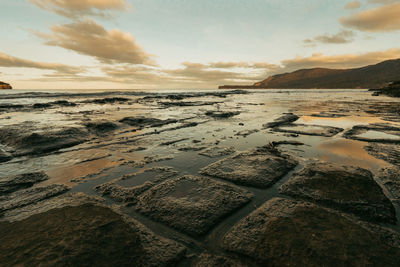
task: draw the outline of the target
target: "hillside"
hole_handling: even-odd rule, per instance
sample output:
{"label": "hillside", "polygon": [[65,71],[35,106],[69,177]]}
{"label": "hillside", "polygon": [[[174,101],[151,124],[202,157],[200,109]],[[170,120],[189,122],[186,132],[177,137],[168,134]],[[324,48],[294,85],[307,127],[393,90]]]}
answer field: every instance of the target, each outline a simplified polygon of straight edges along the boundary
{"label": "hillside", "polygon": [[[333,69],[323,68],[303,69],[288,73],[273,75],[262,81],[250,86],[242,86],[240,87],[257,88],[276,88],[280,89],[299,88],[303,89],[316,88],[332,89],[345,88],[378,88],[384,86],[389,83],[400,79],[400,59],[388,60],[377,64],[359,68],[349,69]],[[236,86],[222,86],[219,88],[239,88]]]}
{"label": "hillside", "polygon": [[0,81],[0,90],[3,89],[12,89],[12,86],[10,84],[6,83]]}

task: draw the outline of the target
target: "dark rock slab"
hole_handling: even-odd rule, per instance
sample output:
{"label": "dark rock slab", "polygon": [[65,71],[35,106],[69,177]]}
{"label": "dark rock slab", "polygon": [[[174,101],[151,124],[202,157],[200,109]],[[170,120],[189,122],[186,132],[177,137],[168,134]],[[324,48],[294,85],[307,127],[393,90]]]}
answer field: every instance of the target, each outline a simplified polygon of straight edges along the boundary
{"label": "dark rock slab", "polygon": [[221,219],[250,201],[253,197],[252,193],[237,187],[233,186],[204,177],[188,176],[183,176],[175,179],[168,180],[160,184],[153,187],[141,195],[135,209],[139,212],[152,218],[157,221],[165,223],[171,227],[193,236],[203,235]]}
{"label": "dark rock slab", "polygon": [[103,104],[107,104],[122,103],[130,101],[132,99],[121,97],[108,97],[106,98],[96,99],[85,101],[87,103]]}
{"label": "dark rock slab", "polygon": [[391,164],[395,165],[400,166],[400,146],[396,144],[387,144],[375,143],[371,143],[364,147],[364,148],[369,154],[379,159],[381,159]]}
{"label": "dark rock slab", "polygon": [[215,118],[229,118],[240,114],[240,112],[236,111],[223,111],[218,110],[214,111],[208,111],[204,114],[206,115]]}
{"label": "dark rock slab", "polygon": [[220,160],[201,169],[200,173],[203,174],[227,180],[240,185],[262,188],[268,188],[285,175],[297,165],[295,161],[287,156],[280,154],[279,151],[274,151],[263,148],[241,153],[225,159]]}
{"label": "dark rock slab", "polygon": [[378,174],[377,177],[378,179],[383,185],[391,194],[396,201],[400,204],[400,166],[398,165],[399,166],[394,166],[386,168],[381,169]]}
{"label": "dark rock slab", "polygon": [[157,103],[164,107],[177,107],[175,106],[182,107],[201,106],[205,106],[219,104],[223,102],[209,101],[177,101],[165,102],[161,101]]}
{"label": "dark rock slab", "polygon": [[400,238],[398,233],[388,229],[353,220],[349,217],[310,203],[279,198],[275,198],[269,201],[242,220],[229,231],[223,238],[223,247],[229,251],[250,257],[257,261],[264,266],[398,266],[398,260],[400,253],[399,242]]}
{"label": "dark rock slab", "polygon": [[8,194],[22,189],[28,188],[39,182],[49,179],[49,177],[43,172],[37,172],[35,173],[26,173],[18,175],[0,178],[0,196],[4,194]]}
{"label": "dark rock slab", "polygon": [[54,184],[49,186],[41,187],[36,187],[17,191],[7,195],[0,197],[0,214],[6,211],[18,208],[37,203],[43,200],[54,197],[66,192],[70,189],[64,185]]}
{"label": "dark rock slab", "polygon": [[177,123],[178,121],[174,119],[169,119],[163,120],[154,118],[138,117],[126,117],[122,119],[119,122],[127,124],[131,126],[134,126],[142,128],[147,126],[154,127],[160,127],[168,124]]}
{"label": "dark rock slab", "polygon": [[263,125],[264,128],[272,128],[277,127],[281,125],[291,123],[298,120],[299,118],[300,117],[292,113],[287,113],[282,116],[274,120],[274,121]]}
{"label": "dark rock slab", "polygon": [[289,123],[291,124],[286,124],[275,127],[271,130],[278,132],[306,135],[331,137],[343,131],[343,129],[341,128],[328,126],[318,125],[301,124],[297,124]]}
{"label": "dark rock slab", "polygon": [[24,129],[20,129],[16,128],[0,128],[0,143],[12,147],[16,150],[13,154],[13,156],[39,155],[59,150],[64,148],[68,148],[82,143],[88,140],[90,136],[86,130],[77,128],[67,128],[53,131],[35,132],[33,133],[28,131],[24,133]]}
{"label": "dark rock slab", "polygon": [[138,196],[155,185],[169,178],[176,176],[178,172],[172,168],[164,167],[156,167],[147,169],[142,172],[124,176],[119,180],[106,183],[97,186],[93,189],[103,196],[107,196],[113,199],[114,201],[132,204],[137,201]]}
{"label": "dark rock slab", "polygon": [[297,198],[311,201],[337,209],[344,212],[352,213],[368,221],[379,222],[396,223],[396,219],[395,210],[390,200],[386,197],[381,188],[374,180],[371,172],[361,168],[343,166],[327,163],[317,163],[306,166],[305,168],[293,175],[294,176],[279,189],[281,193]]}
{"label": "dark rock slab", "polygon": [[101,134],[113,131],[117,129],[118,127],[119,126],[115,123],[107,121],[99,121],[97,122],[92,122],[85,124],[89,131],[91,131],[97,134]]}
{"label": "dark rock slab", "polygon": [[25,265],[64,266],[168,266],[175,265],[180,259],[184,252],[184,248],[174,242],[160,239],[142,229],[142,227],[134,222],[128,222],[124,218],[107,207],[90,204],[85,204],[78,206],[55,209],[35,215],[21,221],[9,223],[0,223],[0,228],[2,233],[2,241],[0,245],[0,261],[7,266]]}
{"label": "dark rock slab", "polygon": [[343,135],[345,138],[362,141],[369,142],[391,143],[400,144],[400,127],[389,123],[387,124],[380,124],[358,125],[354,126],[353,128],[345,132]]}
{"label": "dark rock slab", "polygon": [[0,163],[9,161],[13,158],[12,154],[1,149],[0,150]]}
{"label": "dark rock slab", "polygon": [[226,147],[216,146],[212,146],[198,153],[201,155],[212,158],[224,156],[233,154],[236,151],[234,147]]}
{"label": "dark rock slab", "polygon": [[240,259],[219,255],[204,253],[202,253],[199,257],[199,258],[194,264],[195,267],[247,267],[254,266],[254,263],[249,264],[243,263]]}

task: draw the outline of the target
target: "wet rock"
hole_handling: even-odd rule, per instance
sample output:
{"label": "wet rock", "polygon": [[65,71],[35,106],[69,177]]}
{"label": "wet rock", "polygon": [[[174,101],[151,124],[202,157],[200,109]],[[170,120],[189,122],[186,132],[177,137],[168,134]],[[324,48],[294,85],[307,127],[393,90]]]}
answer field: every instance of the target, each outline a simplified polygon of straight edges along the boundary
{"label": "wet rock", "polygon": [[297,165],[295,161],[287,156],[281,154],[276,150],[272,150],[268,148],[263,148],[241,153],[225,159],[216,162],[200,170],[200,173],[203,174],[227,180],[240,185],[262,188],[268,188],[285,175]]}
{"label": "wet rock", "polygon": [[178,121],[174,119],[170,119],[162,120],[153,118],[139,117],[128,117],[121,119],[119,122],[127,124],[131,126],[134,126],[142,128],[147,126],[154,127],[160,127],[168,124],[177,123]]}
{"label": "wet rock", "polygon": [[0,128],[0,143],[12,147],[16,150],[13,154],[13,156],[38,155],[51,152],[70,147],[80,144],[88,140],[89,134],[87,131],[76,128],[68,128],[56,131],[52,131],[31,133],[17,128]]}
{"label": "wet rock", "polygon": [[105,121],[102,121],[98,122],[91,122],[84,125],[91,131],[95,133],[100,134],[116,130],[118,127],[118,125],[112,122]]}
{"label": "wet rock", "polygon": [[178,143],[184,141],[188,140],[190,138],[182,138],[174,140],[164,142],[159,145],[163,146],[167,146]]}
{"label": "wet rock", "polygon": [[13,158],[12,154],[5,151],[1,149],[0,150],[0,163],[9,161]]}
{"label": "wet rock", "polygon": [[1,262],[9,266],[18,265],[74,266],[79,265],[128,265],[134,263],[140,263],[143,250],[138,233],[122,220],[120,216],[105,208],[88,204],[76,207],[67,207],[49,211],[40,215],[36,215],[19,222],[0,224],[3,233],[1,245]]}
{"label": "wet rock", "polygon": [[48,108],[52,106],[52,104],[48,103],[35,103],[33,106],[34,109],[39,109]]}
{"label": "wet rock", "polygon": [[26,173],[18,175],[5,177],[4,178],[0,178],[0,196],[4,194],[8,194],[14,192],[18,190],[27,188],[31,187],[35,184],[48,179],[50,178],[43,172],[37,172],[35,173]]}
{"label": "wet rock", "polygon": [[22,207],[36,203],[41,201],[61,194],[66,192],[70,189],[64,185],[54,184],[49,186],[41,187],[36,187],[17,191],[10,194],[4,196],[0,196],[0,214],[6,211]]}
{"label": "wet rock", "polygon": [[400,169],[399,164],[398,166],[394,166],[386,168],[381,169],[378,174],[377,178],[390,193],[395,200],[400,204]]}
{"label": "wet rock", "polygon": [[103,196],[107,196],[111,198],[115,201],[120,202],[131,204],[136,203],[138,196],[155,185],[160,183],[168,179],[177,175],[177,172],[173,168],[163,167],[155,167],[153,168],[147,169],[140,173],[133,174],[124,176],[118,181],[114,181],[102,184],[95,187],[94,190]]}
{"label": "wet rock", "polygon": [[331,137],[343,131],[344,129],[336,127],[317,125],[299,124],[295,124],[291,123],[289,124],[281,125],[272,129],[273,131],[286,133],[297,134],[306,135]]}
{"label": "wet rock", "polygon": [[0,111],[9,112],[7,111],[13,110],[20,109],[24,108],[24,105],[16,104],[11,104],[3,103],[5,104],[0,104]]}
{"label": "wet rock", "polygon": [[236,111],[221,111],[217,110],[219,111],[208,111],[204,114],[206,115],[215,118],[229,118],[240,114],[240,112]]}
{"label": "wet rock", "polygon": [[222,103],[223,102],[207,101],[173,101],[169,102],[158,102],[158,104],[164,107],[185,106],[183,107],[198,106],[202,106],[213,105]]}
{"label": "wet rock", "polygon": [[330,118],[337,118],[346,117],[349,115],[341,113],[329,112],[321,111],[323,112],[311,114],[312,117]]}
{"label": "wet rock", "polygon": [[57,100],[59,101],[55,101],[50,104],[61,106],[70,107],[78,106],[76,105],[78,104],[70,102],[66,100]]}
{"label": "wet rock", "polygon": [[49,198],[28,205],[5,211],[2,218],[0,216],[0,222],[3,221],[11,222],[23,220],[37,214],[43,213],[53,209],[58,209],[69,206],[77,206],[90,203],[93,204],[99,204],[104,202],[104,199],[97,196],[90,196],[80,192],[76,193],[66,192],[66,193]]}
{"label": "wet rock", "polygon": [[374,222],[379,222],[396,223],[395,209],[390,201],[384,194],[379,185],[374,181],[372,173],[365,169],[326,163],[316,163],[310,164],[300,171],[295,174],[288,182],[281,186],[280,192],[295,198],[307,200],[345,212],[352,213],[366,220]]}
{"label": "wet rock", "polygon": [[368,142],[393,143],[400,144],[400,127],[396,126],[392,124],[370,124],[368,125],[357,125],[343,134],[344,137],[350,139]]}
{"label": "wet rock", "polygon": [[375,143],[371,143],[364,147],[364,148],[369,154],[379,159],[381,159],[385,161],[394,165],[400,166],[400,146],[396,144],[385,144]]}
{"label": "wet rock", "polygon": [[184,248],[173,242],[156,237],[134,221],[130,221],[106,207],[90,204],[84,204],[78,206],[55,209],[30,217],[21,221],[10,223],[1,223],[2,241],[0,245],[1,252],[0,261],[4,264],[9,266],[22,265],[71,266],[134,266],[169,266],[177,263],[183,255]]}
{"label": "wet rock", "polygon": [[254,133],[256,133],[260,131],[261,130],[255,129],[251,130],[246,130],[240,131],[235,134],[235,136],[239,136],[246,137]]}
{"label": "wet rock", "polygon": [[279,198],[275,198],[269,201],[242,220],[236,225],[224,236],[223,243],[224,248],[230,251],[253,258],[261,264],[268,266],[397,266],[400,254],[399,243],[399,235],[391,230],[356,221],[346,216],[310,203]]}
{"label": "wet rock", "polygon": [[245,264],[247,263],[242,262],[238,259],[233,258],[219,255],[215,255],[206,253],[202,253],[199,258],[194,264],[195,267],[247,267],[254,266],[254,263],[250,264]]}
{"label": "wet rock", "polygon": [[122,103],[130,101],[130,99],[129,98],[117,97],[113,97],[109,98],[95,99],[86,101],[86,103],[104,104]]}
{"label": "wet rock", "polygon": [[206,157],[214,158],[229,155],[233,154],[236,151],[234,147],[225,147],[217,146],[213,146],[209,148],[200,152],[199,151],[199,155],[208,156]]}
{"label": "wet rock", "polygon": [[299,118],[300,117],[292,113],[287,113],[282,116],[274,120],[274,121],[263,125],[264,128],[270,128],[277,127],[281,125],[293,122],[298,120]]}
{"label": "wet rock", "polygon": [[141,195],[135,209],[139,212],[150,217],[155,220],[165,223],[169,226],[193,236],[203,235],[221,219],[245,204],[250,201],[253,195],[249,192],[240,188],[206,178],[191,176],[182,176],[162,183],[153,187]]}

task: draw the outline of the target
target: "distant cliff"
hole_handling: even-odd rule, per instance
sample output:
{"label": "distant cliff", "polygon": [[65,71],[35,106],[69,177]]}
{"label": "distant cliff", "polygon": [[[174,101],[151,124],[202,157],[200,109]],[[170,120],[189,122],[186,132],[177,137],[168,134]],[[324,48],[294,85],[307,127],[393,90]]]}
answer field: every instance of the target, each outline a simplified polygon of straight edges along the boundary
{"label": "distant cliff", "polygon": [[3,89],[12,89],[12,86],[10,84],[6,83],[0,81],[0,90]]}
{"label": "distant cliff", "polygon": [[264,80],[253,85],[243,86],[227,85],[218,87],[222,89],[233,88],[253,88],[251,89],[264,88],[289,89],[293,88],[306,89],[317,88],[324,89],[355,88],[379,88],[384,86],[391,82],[400,80],[400,59],[395,59],[382,62],[377,64],[359,68],[349,69],[333,69],[323,68],[303,69],[288,73],[280,74],[271,76]]}

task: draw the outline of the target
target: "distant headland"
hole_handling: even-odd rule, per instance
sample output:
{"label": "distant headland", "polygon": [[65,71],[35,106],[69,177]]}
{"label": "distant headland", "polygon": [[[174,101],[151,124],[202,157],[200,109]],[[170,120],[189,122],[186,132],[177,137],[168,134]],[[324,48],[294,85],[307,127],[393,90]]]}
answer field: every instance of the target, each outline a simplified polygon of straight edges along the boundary
{"label": "distant headland", "polygon": [[219,86],[219,89],[304,89],[336,89],[345,88],[354,89],[363,88],[367,89],[372,88],[380,88],[386,86],[391,82],[400,80],[400,59],[394,59],[381,62],[375,65],[370,65],[365,67],[349,69],[335,69],[321,68],[303,69],[288,73],[273,75],[262,81],[251,85],[229,85]]}
{"label": "distant headland", "polygon": [[0,81],[0,90],[8,89],[12,89],[12,86],[10,84],[6,83]]}

